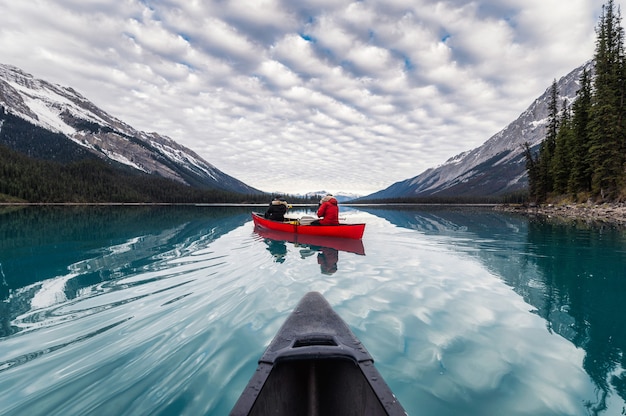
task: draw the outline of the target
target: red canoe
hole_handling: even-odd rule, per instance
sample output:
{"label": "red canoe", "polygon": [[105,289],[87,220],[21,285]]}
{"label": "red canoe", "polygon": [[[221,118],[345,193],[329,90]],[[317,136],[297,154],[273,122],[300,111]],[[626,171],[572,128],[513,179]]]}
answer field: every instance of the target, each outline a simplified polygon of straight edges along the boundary
{"label": "red canoe", "polygon": [[361,239],[365,228],[365,223],[357,224],[342,224],[334,226],[301,225],[294,222],[283,222],[266,219],[261,215],[253,212],[252,217],[255,225],[267,229],[303,235],[313,235],[329,237],[333,237],[355,239]]}

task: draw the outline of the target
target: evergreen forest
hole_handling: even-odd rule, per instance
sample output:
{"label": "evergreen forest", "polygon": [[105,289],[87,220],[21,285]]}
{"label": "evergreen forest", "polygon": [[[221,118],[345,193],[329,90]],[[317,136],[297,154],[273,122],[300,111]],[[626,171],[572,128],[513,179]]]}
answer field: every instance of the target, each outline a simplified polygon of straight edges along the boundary
{"label": "evergreen forest", "polygon": [[529,184],[529,196],[532,202],[622,202],[626,200],[626,58],[624,48],[624,31],[621,25],[621,15],[613,0],[609,0],[603,7],[596,31],[597,37],[592,71],[583,71],[580,80],[580,87],[573,103],[559,103],[559,92],[555,80],[550,90],[549,115],[545,138],[540,145],[538,151],[533,151],[528,143],[524,144]]}
{"label": "evergreen forest", "polygon": [[[7,112],[0,105],[0,203],[103,203],[189,204],[204,203],[267,203],[271,196],[263,193],[245,194],[203,186],[189,186],[173,180],[136,171],[114,162],[104,161],[89,151],[67,139],[64,135],[43,129]],[[311,199],[287,196],[291,203],[312,203]]]}
{"label": "evergreen forest", "polygon": [[0,202],[63,203],[218,203],[247,202],[266,203],[269,196],[261,194],[246,195],[215,189],[201,189],[188,186],[169,179],[117,169],[97,158],[89,158],[67,163],[32,158],[0,144]]}

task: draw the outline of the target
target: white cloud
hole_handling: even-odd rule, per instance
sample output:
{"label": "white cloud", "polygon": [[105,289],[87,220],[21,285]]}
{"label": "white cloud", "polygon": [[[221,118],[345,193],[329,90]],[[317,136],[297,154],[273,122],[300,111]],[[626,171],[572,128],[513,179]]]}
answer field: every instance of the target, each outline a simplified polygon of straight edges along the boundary
{"label": "white cloud", "polygon": [[268,191],[304,192],[314,190],[373,192],[413,176],[483,142],[518,116],[550,83],[592,57],[597,19],[603,0],[497,0],[482,1],[388,0],[384,1],[318,0],[304,3],[270,0],[252,2],[165,0],[92,1],[60,0],[24,2],[0,0],[0,40],[3,62],[15,65],[39,78],[75,88],[100,107],[137,128],[162,133],[187,146],[224,171],[253,186]]}
{"label": "white cloud", "polygon": [[297,74],[290,70],[289,68],[277,61],[269,60],[261,63],[258,73],[263,75],[269,84],[280,89],[286,89],[300,85],[301,85],[301,81]]}

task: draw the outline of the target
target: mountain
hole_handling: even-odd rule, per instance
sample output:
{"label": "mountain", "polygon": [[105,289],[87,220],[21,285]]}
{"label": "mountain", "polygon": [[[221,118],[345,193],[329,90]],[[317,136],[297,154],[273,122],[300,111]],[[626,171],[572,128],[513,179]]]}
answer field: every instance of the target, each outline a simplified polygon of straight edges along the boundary
{"label": "mountain", "polygon": [[[523,145],[527,141],[536,152],[545,135],[548,118],[548,107],[551,86],[546,89],[545,93],[535,100],[518,118],[477,148],[456,155],[438,167],[428,169],[416,177],[398,182],[385,189],[361,198],[367,200],[394,198],[473,197],[497,197],[523,190],[528,186]],[[571,105],[579,88],[579,82],[583,69],[592,70],[592,62],[590,61],[560,79],[557,83],[559,94],[559,103],[567,102]]]}
{"label": "mountain", "polygon": [[162,135],[139,131],[102,110],[71,88],[63,87],[38,79],[13,66],[0,64],[0,143],[29,156],[41,159],[70,162],[96,156],[119,168],[167,178],[199,189],[217,189],[245,194],[258,194],[262,192],[222,172],[189,149]]}
{"label": "mountain", "polygon": [[[331,193],[335,197],[340,204],[345,202],[354,200],[360,197],[360,195],[344,192],[339,192],[335,193]],[[309,192],[302,196],[305,198],[320,198],[330,193],[325,191],[316,191],[314,192]]]}

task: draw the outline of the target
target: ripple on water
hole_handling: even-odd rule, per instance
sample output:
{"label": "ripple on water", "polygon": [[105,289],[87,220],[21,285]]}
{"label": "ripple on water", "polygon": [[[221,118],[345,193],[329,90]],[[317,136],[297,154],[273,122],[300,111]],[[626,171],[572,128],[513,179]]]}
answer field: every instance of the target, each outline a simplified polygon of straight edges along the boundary
{"label": "ripple on water", "polygon": [[[376,361],[376,366],[410,414],[496,414],[504,409],[511,415],[548,414],[552,415],[581,414],[583,400],[595,400],[595,387],[582,367],[586,351],[546,328],[546,320],[539,315],[531,297],[517,294],[543,292],[551,287],[536,259],[541,258],[528,241],[507,233],[481,234],[438,213],[423,220],[411,214],[412,228],[398,226],[372,214],[358,213],[349,218],[369,223],[363,241],[365,256],[339,250],[335,271],[322,268],[319,248],[285,242],[279,247],[254,233],[250,220],[220,233],[219,226],[201,228],[203,233],[187,235],[182,225],[152,238],[129,238],[127,242],[91,252],[96,258],[81,261],[57,278],[31,285],[11,294],[12,325],[18,332],[0,340],[0,403],[10,412],[29,414],[63,413],[74,414],[227,414],[255,369],[258,358],[301,297],[310,290],[320,291],[359,337]],[[567,318],[573,314],[569,306],[558,311]],[[506,228],[520,234],[525,224]]]}

